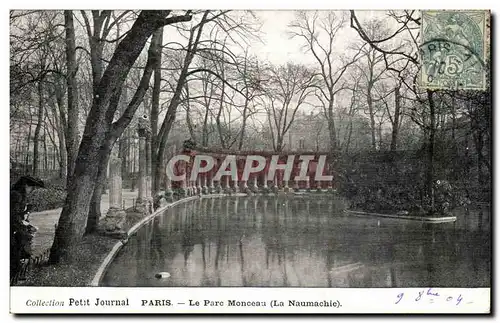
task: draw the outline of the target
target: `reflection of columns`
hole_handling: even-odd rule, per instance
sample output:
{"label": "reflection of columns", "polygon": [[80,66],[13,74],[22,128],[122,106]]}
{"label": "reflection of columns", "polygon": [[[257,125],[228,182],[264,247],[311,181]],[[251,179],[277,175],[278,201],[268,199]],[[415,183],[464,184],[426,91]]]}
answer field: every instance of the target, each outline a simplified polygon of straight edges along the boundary
{"label": "reflection of columns", "polygon": [[185,174],[184,178],[181,180],[180,185],[183,197],[184,196],[186,196],[188,192],[187,191],[187,166],[185,161],[181,161],[182,168],[181,170],[182,174]]}
{"label": "reflection of columns", "polygon": [[245,216],[246,215],[248,214],[247,209],[248,211],[248,200],[246,197],[243,201],[243,207]]}

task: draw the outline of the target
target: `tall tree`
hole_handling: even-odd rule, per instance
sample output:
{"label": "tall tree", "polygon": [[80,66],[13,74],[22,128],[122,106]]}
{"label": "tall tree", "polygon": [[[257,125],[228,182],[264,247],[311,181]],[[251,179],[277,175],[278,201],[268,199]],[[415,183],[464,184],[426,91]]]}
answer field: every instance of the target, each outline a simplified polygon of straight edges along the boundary
{"label": "tall tree", "polygon": [[323,17],[318,11],[311,12],[299,11],[296,16],[296,20],[289,25],[291,38],[300,38],[304,43],[305,50],[312,54],[320,69],[320,75],[323,82],[317,88],[321,95],[316,97],[321,101],[328,122],[328,126],[330,142],[330,150],[332,153],[337,152],[339,145],[337,135],[335,122],[334,105],[336,95],[346,88],[342,78],[347,69],[356,62],[360,55],[360,49],[349,59],[343,58],[335,52],[335,42],[338,34],[344,25],[347,17],[343,14],[339,16],[334,12],[329,12]]}
{"label": "tall tree", "polygon": [[[423,91],[417,88],[417,79],[420,66],[418,58],[419,52],[419,44],[420,18],[415,10],[407,10],[400,12],[389,12],[388,15],[396,28],[395,32],[389,35],[378,37],[374,35],[369,35],[365,27],[359,20],[355,12],[351,9],[350,16],[350,25],[358,34],[371,48],[382,54],[387,70],[395,73],[408,90],[412,91],[418,104],[416,106],[426,109],[425,113],[428,117],[425,118],[425,122],[419,125],[423,127],[426,138],[425,148],[427,152],[425,177],[424,186],[430,212],[433,212],[435,208],[434,201],[434,166],[436,123],[436,115],[437,111],[435,101],[434,90]],[[398,38],[402,36],[410,40],[404,44],[398,43]],[[407,76],[409,71],[413,77],[409,79]],[[410,114],[411,120],[415,120],[414,115]]]}
{"label": "tall tree", "polygon": [[266,90],[266,94],[261,100],[267,111],[267,116],[272,139],[273,149],[277,152],[282,152],[285,142],[285,137],[293,123],[299,108],[308,103],[307,100],[314,92],[315,76],[313,72],[304,66],[289,63],[283,66],[272,67],[269,72],[270,74],[270,85]]}
{"label": "tall tree", "polygon": [[138,16],[127,34],[117,47],[99,82],[98,90],[93,99],[92,106],[86,120],[84,131],[79,149],[71,182],[68,186],[68,194],[59,220],[50,254],[50,262],[57,262],[65,259],[70,256],[71,248],[77,245],[84,233],[90,205],[90,199],[94,191],[98,177],[99,167],[106,164],[111,152],[112,146],[130,122],[142,99],[149,83],[153,68],[153,62],[152,55],[148,55],[148,62],[143,74],[143,78],[126,110],[117,121],[113,122],[118,103],[121,88],[131,68],[155,30],[163,26],[192,19],[189,13],[178,16],[170,16],[171,11],[160,10],[158,11],[142,11]]}
{"label": "tall tree", "polygon": [[[159,160],[155,157],[155,153],[158,149],[158,124],[160,105],[161,76],[162,56],[163,34],[163,27],[161,27],[152,35],[157,45],[153,52],[155,56],[154,75],[154,79],[152,95],[152,99],[151,114],[150,118],[152,134],[151,147],[151,166],[152,170],[155,170],[163,165],[161,164],[157,167]],[[152,176],[152,185],[155,189],[155,193],[159,191],[160,183],[159,184],[161,178],[156,176]]]}
{"label": "tall tree", "polygon": [[[71,10],[64,10],[66,37],[65,35],[66,47],[66,57],[67,73],[66,77],[67,83],[67,111],[66,109],[67,121],[65,122],[65,144],[67,151],[67,183],[71,183],[71,178],[74,170],[78,149],[79,140],[78,121],[79,117],[78,100],[78,94],[76,76],[77,70],[76,55],[75,34],[73,14]],[[59,104],[61,118],[65,119],[63,114],[62,105],[62,101]],[[58,87],[59,95],[60,96],[61,89]]]}

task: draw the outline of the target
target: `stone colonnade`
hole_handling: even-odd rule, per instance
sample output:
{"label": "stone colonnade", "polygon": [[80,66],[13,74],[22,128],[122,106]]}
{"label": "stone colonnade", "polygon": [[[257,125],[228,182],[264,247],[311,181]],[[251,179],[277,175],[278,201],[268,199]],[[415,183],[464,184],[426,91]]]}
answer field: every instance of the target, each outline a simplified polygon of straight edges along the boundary
{"label": "stone colonnade", "polygon": [[[315,158],[310,161],[306,176],[307,180],[294,180],[295,177],[299,176],[301,165],[301,161],[296,155],[289,180],[284,180],[284,170],[276,170],[274,178],[268,178],[268,172],[270,167],[272,155],[264,156],[266,160],[266,165],[262,171],[250,174],[248,180],[243,180],[242,177],[247,155],[236,155],[237,175],[237,180],[235,180],[229,175],[224,175],[218,180],[214,179],[216,173],[223,162],[227,155],[223,154],[189,151],[183,153],[190,156],[190,161],[179,160],[174,167],[175,176],[185,174],[185,179],[181,181],[175,181],[167,180],[170,186],[170,190],[176,190],[179,194],[190,195],[214,193],[245,193],[277,190],[281,190],[285,192],[292,190],[333,190],[334,186],[334,181],[316,181],[315,176],[320,154],[316,153],[311,155]],[[198,154],[207,155],[212,157],[215,163],[213,168],[210,171],[198,174],[194,180],[191,180],[192,169],[195,157]],[[327,175],[331,174],[328,158],[324,166],[324,171],[322,175]],[[278,164],[286,164],[287,160],[287,155],[278,159]],[[203,167],[205,161],[202,161],[201,167]],[[256,166],[255,161],[253,166]]]}

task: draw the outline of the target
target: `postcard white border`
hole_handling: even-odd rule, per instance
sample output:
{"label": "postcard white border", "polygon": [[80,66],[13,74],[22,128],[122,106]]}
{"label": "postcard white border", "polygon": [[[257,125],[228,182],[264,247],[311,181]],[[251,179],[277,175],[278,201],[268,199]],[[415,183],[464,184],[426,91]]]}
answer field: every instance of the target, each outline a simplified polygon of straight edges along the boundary
{"label": "postcard white border", "polygon": [[[178,1],[163,3],[156,1],[145,1],[140,2],[141,7],[153,9],[161,6],[182,7],[204,7],[221,8],[229,5],[243,7],[247,9],[279,9],[283,10],[300,8],[307,9],[331,8],[342,9],[394,9],[407,7],[425,9],[467,9],[490,8],[493,14],[497,13],[500,2],[494,2],[486,0],[478,0],[473,2],[461,0],[457,0],[449,3],[426,0],[411,3],[392,0],[382,2],[364,1],[353,2],[310,1],[305,2],[293,1],[288,2],[263,0],[254,1],[230,2],[220,0],[205,2],[198,0],[191,0],[187,1]],[[136,8],[138,3],[130,0],[120,1],[109,1],[105,4],[101,1],[74,2],[70,3],[54,0],[42,3],[43,8],[64,8],[73,7],[80,10],[82,6],[88,8],[100,8],[104,5],[119,8]],[[16,8],[30,8],[39,7],[41,3],[32,0],[26,1],[3,1],[1,6],[5,5],[2,16],[3,24],[2,42],[7,45],[8,31],[8,20],[7,9]],[[6,277],[9,276],[6,263],[3,270],[4,280],[2,318],[9,322],[14,320],[14,316],[8,316],[9,301],[7,301],[11,293],[20,293],[16,287],[10,288]],[[2,52],[3,62],[2,66],[3,84],[3,98],[5,106],[9,105],[8,82],[8,69],[7,64],[9,47],[5,46]],[[9,155],[8,134],[8,109],[0,109],[3,115],[2,120],[5,133],[0,137],[5,156]],[[7,158],[1,159],[5,172],[1,172],[3,183],[8,183]],[[4,241],[2,251],[3,258],[7,260],[8,250],[8,236],[4,234]],[[358,294],[358,303],[362,304],[371,302],[367,295]],[[31,288],[39,289],[35,287],[19,287],[24,289],[23,293],[38,295],[41,291],[32,291]],[[4,205],[8,205],[7,185],[5,184],[2,194]],[[59,294],[65,288],[54,288],[50,293]],[[493,123],[499,123],[500,113],[494,113],[495,119]],[[54,317],[43,317],[38,320],[52,321]],[[498,93],[499,82],[495,82],[494,93]],[[12,304],[21,302],[21,298],[17,299],[11,299]],[[500,192],[496,189],[494,200],[500,196]],[[85,319],[80,317],[74,317],[73,321],[80,321]],[[71,288],[76,293],[85,289]],[[416,317],[416,321],[423,321],[428,319]],[[270,319],[258,317],[259,321],[265,321]],[[499,69],[498,64],[494,64],[495,72]],[[497,141],[495,137],[495,149],[498,150]],[[164,318],[157,318],[156,321],[164,321]],[[494,33],[495,40],[500,33]],[[378,319],[385,321],[387,319],[382,317]],[[495,224],[495,231],[499,225]],[[302,289],[303,293],[309,289]],[[354,292],[361,292],[358,288]],[[59,313],[55,309],[52,313]],[[342,317],[335,319],[342,321]],[[100,288],[95,288],[97,293]],[[390,314],[391,310],[384,313]],[[310,289],[313,293],[316,289]],[[22,294],[18,297],[26,297]],[[219,321],[219,317],[213,319]],[[497,256],[496,250],[493,255]],[[106,318],[107,321],[112,318]],[[353,321],[352,317],[349,321]]]}
{"label": "postcard white border", "polygon": [[[478,314],[490,312],[490,288],[315,288],[199,288],[168,288],[164,287],[140,288],[89,287],[83,288],[57,287],[11,287],[11,312],[31,314],[62,313],[135,313],[168,314],[226,313],[239,314],[297,314],[384,313],[471,313]],[[105,300],[113,300],[120,305],[96,305]]]}

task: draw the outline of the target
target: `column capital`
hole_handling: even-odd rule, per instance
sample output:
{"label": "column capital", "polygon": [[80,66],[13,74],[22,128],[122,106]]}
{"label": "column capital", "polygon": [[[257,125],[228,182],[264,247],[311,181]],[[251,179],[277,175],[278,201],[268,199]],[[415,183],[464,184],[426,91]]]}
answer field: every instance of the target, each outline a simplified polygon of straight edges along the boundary
{"label": "column capital", "polygon": [[152,132],[149,117],[145,114],[144,114],[138,118],[138,123],[137,130],[139,137],[144,138],[148,138],[150,137]]}

